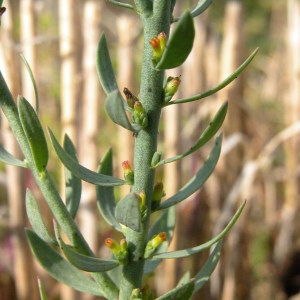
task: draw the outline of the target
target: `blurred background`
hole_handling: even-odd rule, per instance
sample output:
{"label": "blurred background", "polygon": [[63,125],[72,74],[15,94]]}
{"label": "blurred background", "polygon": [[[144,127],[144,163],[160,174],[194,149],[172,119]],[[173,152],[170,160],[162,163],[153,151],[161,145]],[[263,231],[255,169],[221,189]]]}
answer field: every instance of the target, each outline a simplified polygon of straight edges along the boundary
{"label": "blurred background", "polygon": [[[223,129],[224,139],[221,157],[216,169],[203,188],[177,207],[177,225],[170,249],[181,249],[201,244],[220,232],[242,202],[248,200],[241,217],[224,241],[221,260],[210,281],[195,298],[207,300],[240,300],[244,299],[269,300],[300,299],[296,294],[300,291],[299,153],[300,115],[300,0],[254,0],[229,1],[216,1],[199,17],[195,19],[196,37],[193,50],[182,67],[168,71],[168,75],[181,76],[182,82],[177,97],[191,96],[216,86],[239,66],[257,46],[261,48],[249,67],[231,84],[223,90],[201,101],[168,107],[163,110],[159,136],[159,150],[163,151],[164,158],[183,152],[196,141],[223,102],[229,101],[229,110]],[[34,104],[35,96],[28,73],[20,58],[21,52],[29,62],[37,82],[40,101],[40,114],[44,127],[49,126],[58,136],[67,133],[76,145],[80,163],[89,168],[96,169],[103,154],[111,145],[114,152],[115,176],[122,176],[121,163],[125,160],[132,161],[134,137],[108,120],[103,107],[105,96],[100,86],[95,66],[97,44],[102,33],[106,34],[120,90],[126,87],[138,95],[143,46],[142,23],[132,11],[114,6],[103,0],[3,0],[6,11],[2,16],[0,34],[0,67],[15,99],[20,94]],[[24,227],[29,226],[24,209],[25,188],[31,187],[51,228],[52,217],[28,170],[0,164],[0,299],[37,300],[37,276],[43,281],[49,299],[97,299],[91,296],[77,293],[51,279],[33,259],[24,235]],[[119,238],[101,218],[96,208],[94,186],[84,183],[81,205],[77,220],[86,239],[97,255],[104,257],[109,254],[103,245],[105,238],[112,236]],[[176,285],[181,276],[189,270],[192,277],[204,263],[209,254],[205,252],[188,259],[168,260],[160,265],[155,276],[148,276],[145,280],[159,295]],[[170,164],[157,170],[157,180],[163,180],[167,197],[172,195],[191,178],[203,163],[212,147],[212,143],[177,163]],[[1,117],[1,144],[14,155],[22,157],[5,118]],[[64,195],[62,168],[52,150],[49,169],[60,191]],[[196,0],[178,0],[174,14],[177,18],[184,10],[194,7]],[[118,199],[128,191],[125,187],[116,190]]]}

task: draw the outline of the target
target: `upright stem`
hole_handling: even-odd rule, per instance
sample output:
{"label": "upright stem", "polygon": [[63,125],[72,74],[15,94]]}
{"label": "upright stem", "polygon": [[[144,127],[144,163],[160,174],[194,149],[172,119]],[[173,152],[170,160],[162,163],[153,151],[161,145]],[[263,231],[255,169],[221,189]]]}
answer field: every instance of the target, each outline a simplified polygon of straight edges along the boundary
{"label": "upright stem", "polygon": [[148,212],[143,224],[141,233],[128,229],[126,235],[126,239],[128,244],[129,258],[129,263],[123,269],[120,291],[120,300],[129,299],[133,289],[141,287],[143,274],[144,258],[144,252],[148,230],[149,221],[151,210],[151,203],[155,172],[150,167],[152,157],[157,148],[157,136],[162,104],[164,72],[155,70],[152,65],[152,49],[149,43],[150,39],[162,32],[169,33],[171,18],[171,0],[155,0],[153,4],[153,11],[152,15],[148,17],[150,11],[146,11],[142,16],[144,28],[144,53],[142,67],[140,94],[140,100],[148,116],[148,128],[139,132],[135,140],[134,157],[134,167],[135,181],[132,191],[138,193],[144,191],[146,194]]}

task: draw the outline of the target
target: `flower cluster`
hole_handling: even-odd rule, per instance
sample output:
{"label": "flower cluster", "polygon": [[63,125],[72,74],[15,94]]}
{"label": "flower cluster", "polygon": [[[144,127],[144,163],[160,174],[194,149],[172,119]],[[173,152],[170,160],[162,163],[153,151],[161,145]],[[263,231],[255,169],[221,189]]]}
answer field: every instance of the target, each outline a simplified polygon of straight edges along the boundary
{"label": "flower cluster", "polygon": [[157,36],[152,38],[149,42],[153,50],[153,53],[152,60],[154,64],[157,64],[160,59],[162,56],[166,46],[166,40],[167,38],[165,33],[163,32],[162,32]]}
{"label": "flower cluster", "polygon": [[117,242],[110,238],[107,238],[105,241],[105,245],[109,248],[115,257],[120,263],[124,265],[128,263],[128,258],[127,243],[125,239],[122,239],[119,245]]}

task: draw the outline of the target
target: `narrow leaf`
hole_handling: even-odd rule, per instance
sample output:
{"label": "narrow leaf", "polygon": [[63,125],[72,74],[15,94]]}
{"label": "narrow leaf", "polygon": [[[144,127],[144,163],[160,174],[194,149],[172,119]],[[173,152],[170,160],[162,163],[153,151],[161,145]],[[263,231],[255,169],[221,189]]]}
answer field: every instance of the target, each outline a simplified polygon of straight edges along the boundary
{"label": "narrow leaf", "polygon": [[124,266],[120,265],[119,266],[113,269],[108,271],[107,273],[108,275],[117,287],[119,290],[120,288],[120,284],[122,276],[122,271],[123,267]]}
{"label": "narrow leaf", "polygon": [[54,149],[57,155],[66,168],[70,170],[77,177],[83,180],[96,185],[111,186],[116,186],[124,184],[124,180],[119,179],[114,177],[101,174],[99,174],[88,169],[77,163],[59,144],[57,140],[51,130],[49,128],[49,135]]}
{"label": "narrow leaf", "polygon": [[[74,175],[71,171],[66,168],[65,169],[64,171],[65,175],[65,182],[66,186],[65,188],[66,206],[69,212],[74,219],[76,215],[79,207],[81,195],[82,188],[82,184],[80,179]],[[75,148],[72,142],[68,136],[69,135],[65,135],[64,140],[64,148],[67,154],[68,153],[78,164],[78,159],[77,157]]]}
{"label": "narrow leaf", "polygon": [[21,58],[23,61],[28,72],[34,89],[36,101],[35,102],[36,111],[38,114],[39,108],[39,100],[37,86],[32,70],[28,62],[23,54],[20,54]]}
{"label": "narrow leaf", "polygon": [[117,221],[135,231],[139,232],[141,229],[141,215],[139,202],[136,194],[134,193],[129,193],[129,194],[119,201],[116,207],[115,212],[115,216]]}
{"label": "narrow leaf", "polygon": [[22,167],[26,168],[27,166],[26,162],[24,161],[22,161],[16,158],[4,149],[2,145],[0,143],[0,161],[1,161],[6,164]]}
{"label": "narrow leaf", "polygon": [[195,7],[194,8],[191,12],[191,14],[194,18],[195,17],[201,14],[211,5],[213,1],[211,0],[199,0]]}
{"label": "narrow leaf", "polygon": [[114,91],[110,93],[109,93],[105,101],[105,108],[107,113],[113,122],[131,131],[135,131],[130,122],[127,116],[125,109],[125,103],[119,91]]}
{"label": "narrow leaf", "polygon": [[[148,241],[154,236],[160,233],[161,232],[166,232],[167,236],[167,241],[163,242],[158,248],[156,252],[156,254],[162,253],[167,251],[168,247],[168,244],[170,244],[173,234],[174,230],[176,213],[175,212],[175,207],[171,207],[165,211],[161,215],[156,221],[151,228],[148,234]],[[154,271],[159,264],[162,260],[163,259],[158,259],[154,260],[152,259],[150,260],[146,260],[144,267],[144,274],[148,274]]]}
{"label": "narrow leaf", "polygon": [[44,286],[41,280],[38,278],[38,283],[40,298],[42,300],[46,300],[48,299],[46,294]]}
{"label": "narrow leaf", "polygon": [[113,69],[109,53],[107,44],[106,39],[104,34],[102,34],[102,35],[99,42],[97,50],[97,56],[96,65],[99,78],[102,86],[104,90],[107,95],[112,92],[115,91],[119,91],[118,87]]}
{"label": "narrow leaf", "polygon": [[[117,221],[115,217],[116,199],[115,201],[114,191],[113,187],[96,186],[96,193],[97,205],[100,212],[102,216],[106,221],[109,224],[119,231],[122,231],[122,227],[120,225]],[[101,162],[98,172],[102,174],[112,176],[113,172],[113,167],[112,152],[111,147],[104,155]]]}
{"label": "narrow leaf", "polygon": [[37,203],[32,193],[29,189],[27,189],[26,194],[26,210],[28,218],[33,229],[39,237],[45,241],[45,242],[53,244],[57,244],[56,242],[50,233],[44,222],[43,218],[41,214]]}
{"label": "narrow leaf", "polygon": [[192,17],[190,12],[185,12],[180,18],[176,26],[167,43],[166,48],[160,60],[156,66],[156,69],[162,70],[163,69],[171,69],[179,66],[185,61],[192,49],[195,35],[195,31]]}
{"label": "narrow leaf", "polygon": [[33,231],[26,229],[26,233],[29,244],[32,251],[34,255],[43,267],[52,277],[61,282],[73,288],[78,291],[85,292],[98,296],[103,296],[100,289],[98,284],[91,279],[86,276],[80,271],[73,266],[67,261],[58,253],[53,249],[36,234]]}
{"label": "narrow leaf", "polygon": [[228,224],[222,232],[218,235],[209,241],[201,245],[192,248],[181,250],[169,252],[164,253],[156,255],[153,256],[153,259],[160,258],[166,259],[175,258],[181,258],[190,256],[196,254],[209,248],[213,245],[219,241],[224,238],[224,237],[229,231],[235,223],[239,217],[246,203],[245,201],[239,208]]}
{"label": "narrow leaf", "polygon": [[173,104],[185,103],[199,100],[214,94],[224,88],[240,75],[243,71],[250,63],[258,52],[259,48],[256,48],[252,53],[235,71],[223,81],[220,84],[213,88],[204,92],[188,98],[183,98],[172,101],[169,102],[164,104],[165,106]]}
{"label": "narrow leaf", "polygon": [[195,283],[194,294],[200,290],[204,284],[208,281],[216,266],[219,261],[220,256],[221,252],[222,240],[220,240],[216,245],[214,249],[210,255],[208,259],[204,265],[195,277]]}
{"label": "narrow leaf", "polygon": [[21,123],[29,144],[35,165],[37,169],[40,173],[44,172],[46,168],[49,156],[46,139],[40,122],[33,107],[31,105],[25,98],[19,96],[18,101],[18,107],[19,115]]}
{"label": "narrow leaf", "polygon": [[109,0],[107,1],[113,4],[121,7],[126,8],[133,10],[134,10],[134,8],[131,4],[118,1],[114,0]]}
{"label": "narrow leaf", "polygon": [[107,260],[89,256],[84,255],[77,252],[71,246],[67,245],[60,239],[59,243],[64,254],[71,264],[75,266],[76,268],[89,272],[102,272],[110,270],[118,266],[119,266],[119,262],[115,260]]}
{"label": "narrow leaf", "polygon": [[[194,18],[201,14],[211,5],[213,1],[211,0],[199,0],[195,7],[192,9],[191,14],[193,18]],[[172,21],[174,22],[178,22],[180,19],[181,18],[176,18]]]}
{"label": "narrow leaf", "polygon": [[189,271],[185,273],[180,279],[177,285],[178,286],[182,284],[188,283],[190,280],[190,273]]}
{"label": "narrow leaf", "polygon": [[163,202],[161,204],[158,210],[166,208],[175,205],[184,200],[191,195],[196,191],[202,187],[213,171],[216,165],[220,155],[221,150],[222,138],[221,133],[217,138],[214,146],[209,156],[197,173],[188,183],[175,194]]}
{"label": "narrow leaf", "polygon": [[220,128],[224,122],[228,107],[228,103],[225,103],[219,110],[212,121],[204,131],[201,135],[197,141],[190,149],[179,155],[163,160],[162,160],[153,167],[176,161],[185,157],[196,151],[201,147],[207,143],[217,132]]}
{"label": "narrow leaf", "polygon": [[182,285],[180,285],[171,290],[165,294],[155,299],[158,300],[177,300],[190,299],[193,293],[194,287],[194,280],[189,281],[189,282]]}

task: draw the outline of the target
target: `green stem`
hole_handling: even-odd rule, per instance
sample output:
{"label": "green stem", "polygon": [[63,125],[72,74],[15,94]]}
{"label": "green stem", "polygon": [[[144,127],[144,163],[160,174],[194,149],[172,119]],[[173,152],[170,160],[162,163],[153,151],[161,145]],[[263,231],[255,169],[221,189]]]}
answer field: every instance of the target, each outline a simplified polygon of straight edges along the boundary
{"label": "green stem", "polygon": [[129,253],[129,261],[128,265],[124,266],[122,275],[119,300],[125,300],[129,299],[133,289],[141,287],[143,274],[144,258],[143,259],[149,224],[149,220],[151,211],[151,203],[155,171],[150,168],[152,157],[157,148],[157,136],[163,98],[163,93],[164,71],[157,71],[152,66],[152,49],[149,43],[150,39],[162,32],[169,34],[171,19],[171,0],[155,0],[153,4],[153,12],[152,17],[147,17],[148,12],[142,15],[144,27],[144,53],[142,67],[140,94],[140,99],[148,116],[148,127],[137,134],[135,142],[134,157],[134,168],[135,180],[133,188],[133,192],[139,193],[144,190],[146,194],[148,212],[143,224],[142,232],[136,232],[132,230],[128,229],[126,235]]}

